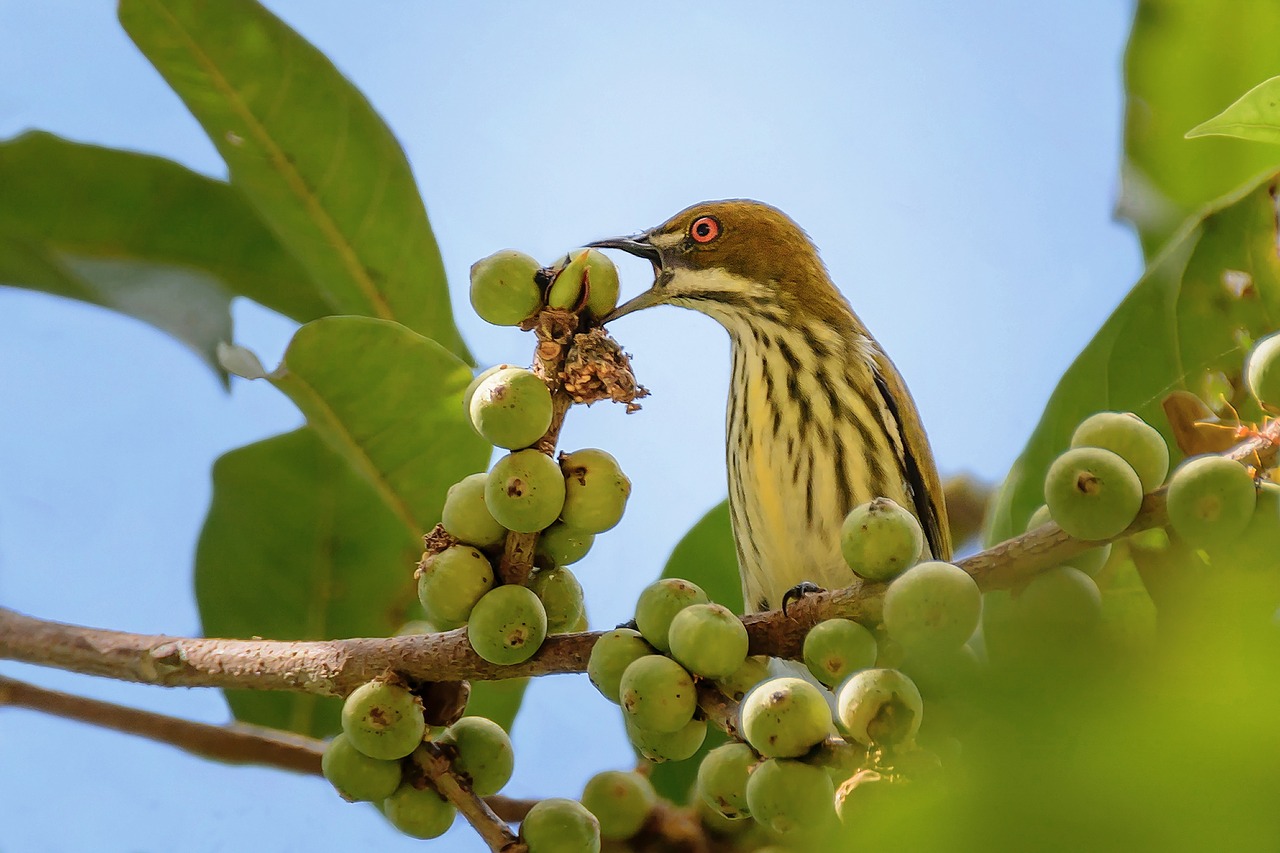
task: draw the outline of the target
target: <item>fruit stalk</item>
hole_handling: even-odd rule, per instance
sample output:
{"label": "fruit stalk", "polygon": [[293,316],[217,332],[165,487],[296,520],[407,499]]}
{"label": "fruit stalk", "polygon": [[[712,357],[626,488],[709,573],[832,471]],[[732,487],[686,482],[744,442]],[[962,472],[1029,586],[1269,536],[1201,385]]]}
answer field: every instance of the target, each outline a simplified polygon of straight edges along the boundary
{"label": "fruit stalk", "polygon": [[462,784],[452,769],[451,763],[440,747],[431,741],[424,741],[415,757],[415,764],[420,767],[435,789],[451,803],[495,853],[516,853],[523,848],[506,824],[483,799]]}
{"label": "fruit stalk", "polygon": [[[533,372],[546,382],[552,394],[552,419],[546,433],[531,447],[554,458],[565,416],[573,401],[563,386],[560,377],[564,370],[571,342],[579,324],[578,316],[569,312],[548,308],[536,315],[533,329],[537,338],[533,367]],[[502,556],[496,568],[502,583],[526,585],[531,572],[539,533],[520,533],[512,531],[507,535]]]}

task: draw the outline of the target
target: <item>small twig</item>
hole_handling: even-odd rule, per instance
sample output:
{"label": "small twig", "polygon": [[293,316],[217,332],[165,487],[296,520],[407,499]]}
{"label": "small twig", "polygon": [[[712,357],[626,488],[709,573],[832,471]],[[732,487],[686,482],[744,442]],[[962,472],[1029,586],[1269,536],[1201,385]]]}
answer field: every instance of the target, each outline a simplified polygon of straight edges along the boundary
{"label": "small twig", "polygon": [[[39,687],[0,675],[0,706],[32,710],[153,740],[201,757],[229,763],[253,764],[316,776],[321,776],[321,758],[326,745],[324,741],[285,731],[242,723],[221,726],[191,721]],[[505,822],[519,823],[536,801],[494,795],[483,800],[495,815]]]}
{"label": "small twig", "polygon": [[469,786],[464,785],[453,771],[450,760],[436,743],[426,742],[423,749],[417,752],[414,759],[438,793],[452,803],[495,853],[526,853],[527,848],[521,844],[502,818],[481,798],[472,791]]}
{"label": "small twig", "polygon": [[242,723],[220,726],[196,722],[39,687],[22,681],[0,676],[0,705],[33,710],[114,730],[174,746],[192,754],[222,762],[266,765],[299,773],[319,775],[324,742],[300,735]]}

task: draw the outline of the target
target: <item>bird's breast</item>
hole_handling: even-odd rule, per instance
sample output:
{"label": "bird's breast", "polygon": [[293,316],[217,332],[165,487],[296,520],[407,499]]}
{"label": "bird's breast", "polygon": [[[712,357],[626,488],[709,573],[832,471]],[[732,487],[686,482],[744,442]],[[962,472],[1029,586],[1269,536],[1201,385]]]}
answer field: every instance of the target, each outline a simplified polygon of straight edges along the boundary
{"label": "bird's breast", "polygon": [[829,341],[815,348],[802,333],[780,326],[730,330],[733,347],[733,366],[726,422],[726,445],[731,512],[747,611],[757,611],[779,606],[784,591],[805,580],[827,587],[847,586],[852,577],[840,554],[840,526],[849,509],[880,494],[903,503],[908,492],[893,460],[892,438],[887,435],[876,410],[869,364],[862,358],[856,341]]}

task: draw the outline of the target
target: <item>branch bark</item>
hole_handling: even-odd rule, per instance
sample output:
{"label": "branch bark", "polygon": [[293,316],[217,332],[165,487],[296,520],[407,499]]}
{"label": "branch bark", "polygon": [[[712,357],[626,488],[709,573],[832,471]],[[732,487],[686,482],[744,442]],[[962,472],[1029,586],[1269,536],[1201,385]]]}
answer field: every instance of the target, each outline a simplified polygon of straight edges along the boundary
{"label": "branch bark", "polygon": [[[598,632],[549,636],[537,654],[522,664],[502,667],[482,660],[471,648],[464,629],[430,635],[292,642],[288,641],[186,638],[136,634],[45,621],[0,607],[0,657],[122,680],[166,686],[196,686],[290,691],[340,696],[389,670],[425,681],[492,680],[584,671]],[[878,622],[886,583],[857,579],[848,587],[811,595],[789,606],[787,615],[774,611],[744,617],[752,653],[799,659],[806,631],[825,618],[842,617],[865,622]],[[1050,523],[956,562],[985,590],[1004,588],[1101,543],[1073,539],[1055,524]],[[1280,443],[1279,419],[1234,447],[1227,455],[1238,460],[1258,459],[1264,466],[1274,463]],[[1145,496],[1139,516],[1119,538],[1167,523],[1164,488]]]}

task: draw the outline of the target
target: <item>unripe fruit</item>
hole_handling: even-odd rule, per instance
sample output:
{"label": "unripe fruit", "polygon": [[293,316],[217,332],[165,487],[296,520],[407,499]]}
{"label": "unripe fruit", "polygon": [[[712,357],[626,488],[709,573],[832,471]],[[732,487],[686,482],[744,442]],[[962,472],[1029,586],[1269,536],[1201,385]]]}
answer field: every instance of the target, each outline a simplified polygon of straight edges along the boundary
{"label": "unripe fruit", "polygon": [[860,576],[874,580],[887,580],[894,577],[915,563],[923,553],[924,541],[922,528],[913,514],[888,498],[879,497],[856,507],[846,516],[841,529],[841,549],[847,564]]}
{"label": "unripe fruit", "polygon": [[468,476],[451,486],[447,492],[441,522],[446,531],[463,543],[480,548],[496,546],[504,542],[508,530],[493,518],[485,502],[485,491],[488,475],[482,472]]}
{"label": "unripe fruit", "polygon": [[586,310],[596,317],[603,317],[616,306],[619,293],[619,279],[617,268],[609,258],[595,248],[570,252],[548,291],[548,302],[552,307],[574,311]]}
{"label": "unripe fruit", "polygon": [[456,815],[456,808],[430,787],[419,789],[405,781],[383,803],[383,814],[398,830],[412,837],[422,839],[432,839],[444,834],[451,826]]}
{"label": "unripe fruit", "polygon": [[832,719],[829,705],[819,689],[805,680],[794,677],[780,677],[762,683],[748,695],[741,707],[741,730],[745,738],[756,751],[767,757],[795,757],[803,755],[832,733]]}
{"label": "unripe fruit", "polygon": [[489,719],[477,716],[464,716],[450,726],[436,739],[436,743],[451,745],[456,748],[457,754],[452,763],[453,770],[465,774],[470,778],[473,791],[480,796],[490,796],[498,793],[509,780],[513,771],[514,757],[511,741],[501,726]]}
{"label": "unripe fruit", "polygon": [[972,577],[955,565],[938,561],[929,561],[915,566],[891,582],[884,596],[883,619],[886,632],[909,652],[916,650],[932,650],[957,647],[965,643],[977,628],[981,613],[981,592]]}
{"label": "unripe fruit", "polygon": [[705,740],[707,725],[705,720],[692,720],[681,729],[672,733],[656,732],[638,727],[628,717],[624,716],[625,729],[631,743],[642,756],[651,762],[680,761],[686,760],[695,754]]}
{"label": "unripe fruit", "polygon": [[338,734],[326,747],[322,757],[322,773],[343,798],[349,801],[380,801],[391,795],[399,786],[401,779],[401,768],[399,762],[392,760],[382,760],[369,757],[355,748],[345,734]]}
{"label": "unripe fruit", "polygon": [[556,566],[568,566],[581,560],[589,551],[594,541],[594,535],[570,527],[560,522],[555,522],[540,533],[536,547],[536,553]]}
{"label": "unripe fruit", "polygon": [[485,494],[486,504],[494,519],[510,530],[523,533],[539,532],[557,519],[564,504],[565,484],[558,465],[548,456],[536,450],[528,449],[513,452],[498,461],[488,475]]}
{"label": "unripe fruit", "polygon": [[708,603],[709,599],[701,587],[690,581],[673,578],[663,578],[646,587],[639,596],[636,607],[635,621],[640,632],[651,645],[663,652],[670,651],[668,635],[671,623],[679,611],[692,604]]}
{"label": "unripe fruit", "polygon": [[1280,332],[1266,336],[1258,341],[1247,356],[1244,371],[1247,387],[1260,404],[1274,408],[1280,407]]}
{"label": "unripe fruit", "polygon": [[491,324],[503,326],[516,326],[534,314],[541,306],[542,298],[541,289],[534,278],[541,265],[535,259],[517,250],[507,249],[495,253],[473,264],[470,271],[470,297],[473,308],[480,317]]}
{"label": "unripe fruit", "polygon": [[577,312],[585,308],[587,281],[587,250],[583,249],[570,252],[550,267],[554,276],[546,292],[546,298],[548,306],[555,309]]}
{"label": "unripe fruit", "polygon": [[1153,427],[1134,414],[1117,412],[1100,412],[1089,417],[1078,426],[1073,435],[1070,444],[1071,448],[1094,447],[1112,451],[1130,465],[1138,476],[1143,492],[1151,492],[1162,484],[1169,468],[1168,448],[1161,434]]}
{"label": "unripe fruit", "polygon": [[1070,536],[1085,540],[1111,539],[1124,531],[1135,518],[1141,506],[1143,495],[1141,483],[1133,468],[1113,451],[1097,448],[1074,448],[1060,455],[1050,466],[1045,483],[1045,499],[1052,517]]}
{"label": "unripe fruit", "polygon": [[[462,399],[463,411],[468,423],[471,423],[470,411],[471,401],[480,384],[498,372],[514,367],[514,365],[504,363],[489,367],[474,377],[465,390]],[[474,424],[471,425],[474,431]]]}
{"label": "unripe fruit", "polygon": [[386,760],[395,760],[410,754],[422,740],[425,727],[421,700],[401,685],[375,680],[359,686],[347,696],[342,709],[341,720],[342,727],[351,745],[369,757]]}
{"label": "unripe fruit", "polygon": [[659,733],[674,733],[682,728],[692,719],[697,707],[696,689],[689,673],[675,661],[661,655],[650,655],[632,662],[623,673],[620,683],[620,703],[630,720],[640,728]]}
{"label": "unripe fruit", "polygon": [[1187,460],[1174,471],[1167,492],[1167,508],[1171,526],[1182,538],[1195,547],[1210,547],[1228,542],[1238,537],[1250,523],[1256,503],[1256,490],[1253,478],[1245,467],[1238,462],[1221,456],[1209,455]]}
{"label": "unripe fruit", "polygon": [[[1091,577],[1096,576],[1109,559],[1112,551],[1111,542],[1104,545],[1089,549],[1070,558],[1070,565]],[[1026,527],[1028,532],[1052,521],[1047,505],[1042,504],[1031,516]]]}
{"label": "unripe fruit", "polygon": [[848,619],[836,618],[823,621],[811,629],[806,636],[803,647],[803,659],[811,674],[829,688],[834,687],[855,671],[875,665],[877,654],[877,643],[873,634],[861,624]]}
{"label": "unripe fruit", "polygon": [[744,743],[730,742],[711,750],[699,765],[697,773],[696,791],[701,798],[718,813],[727,818],[737,820],[750,815],[746,794],[748,777],[752,769],[760,760],[751,747]]}
{"label": "unripe fruit", "polygon": [[616,266],[608,257],[598,250],[589,248],[587,255],[587,278],[588,288],[587,311],[597,318],[602,318],[617,306],[620,289],[619,275]]}
{"label": "unripe fruit", "polygon": [[636,660],[653,654],[654,650],[637,631],[626,628],[618,628],[600,635],[592,648],[587,667],[589,678],[605,697],[616,703],[620,703],[620,684],[623,672]]}
{"label": "unripe fruit", "polygon": [[598,773],[587,782],[581,798],[582,805],[598,819],[601,839],[622,841],[631,838],[640,830],[657,801],[657,795],[652,785],[646,777],[634,772],[612,770]]}
{"label": "unripe fruit", "polygon": [[1076,636],[1079,632],[1096,626],[1102,619],[1101,595],[1095,582],[1082,572],[1069,566],[1059,566],[1037,573],[1013,601],[1010,616],[1016,626],[1022,630],[1040,633],[1054,631],[1066,636]]}
{"label": "unripe fruit", "polygon": [[560,465],[565,477],[566,491],[561,518],[565,524],[577,530],[595,534],[610,530],[621,520],[631,489],[631,482],[622,472],[616,460],[611,454],[599,449],[584,449],[560,456]]}
{"label": "unripe fruit", "polygon": [[494,576],[491,564],[481,552],[469,545],[453,545],[441,552],[426,556],[419,565],[417,584],[418,597],[430,621],[437,624],[462,623],[468,619],[476,603],[494,586]]}
{"label": "unripe fruit", "polygon": [[709,679],[725,678],[731,675],[745,662],[749,639],[743,623],[727,608],[714,603],[692,605],[680,611],[673,619],[667,635],[672,656],[691,672]]}
{"label": "unripe fruit", "polygon": [[1274,571],[1280,561],[1280,516],[1280,485],[1264,481],[1258,484],[1255,509],[1248,524],[1238,537],[1226,543],[1208,550],[1212,566],[1238,571]]}
{"label": "unripe fruit", "polygon": [[473,426],[480,435],[495,446],[511,449],[529,447],[546,433],[552,418],[552,398],[546,384],[532,372],[524,368],[514,367],[498,371],[482,380],[471,397],[469,413]]}
{"label": "unripe fruit", "polygon": [[823,769],[796,761],[774,758],[761,763],[751,774],[747,782],[746,795],[752,817],[760,824],[784,837],[815,833],[829,827],[835,822],[834,789],[831,779]]}
{"label": "unripe fruit", "polygon": [[716,681],[717,688],[726,696],[732,699],[741,700],[759,683],[769,677],[770,673],[767,656],[749,656],[738,669],[729,676]]}
{"label": "unripe fruit", "polygon": [[850,677],[840,689],[837,702],[839,719],[849,738],[866,746],[893,746],[911,741],[918,732],[923,712],[923,704],[919,691],[911,679],[898,670],[878,668],[863,670]]}
{"label": "unripe fruit", "polygon": [[913,653],[902,662],[901,671],[913,680],[923,697],[930,699],[950,696],[960,691],[968,689],[981,677],[983,666],[972,647],[964,645],[957,648]]}
{"label": "unripe fruit", "polygon": [[547,634],[547,618],[542,603],[533,591],[520,585],[509,584],[492,589],[476,603],[467,626],[468,640],[478,655],[488,662],[501,665],[512,665],[527,660],[539,649]]}
{"label": "unripe fruit", "polygon": [[563,798],[548,798],[536,802],[521,822],[520,839],[527,845],[529,853],[599,853],[601,845],[600,825],[597,819],[581,803]]}
{"label": "unripe fruit", "polygon": [[560,567],[537,570],[530,579],[529,586],[542,602],[546,613],[548,633],[562,633],[573,629],[584,613],[584,595],[581,585],[570,570]]}

